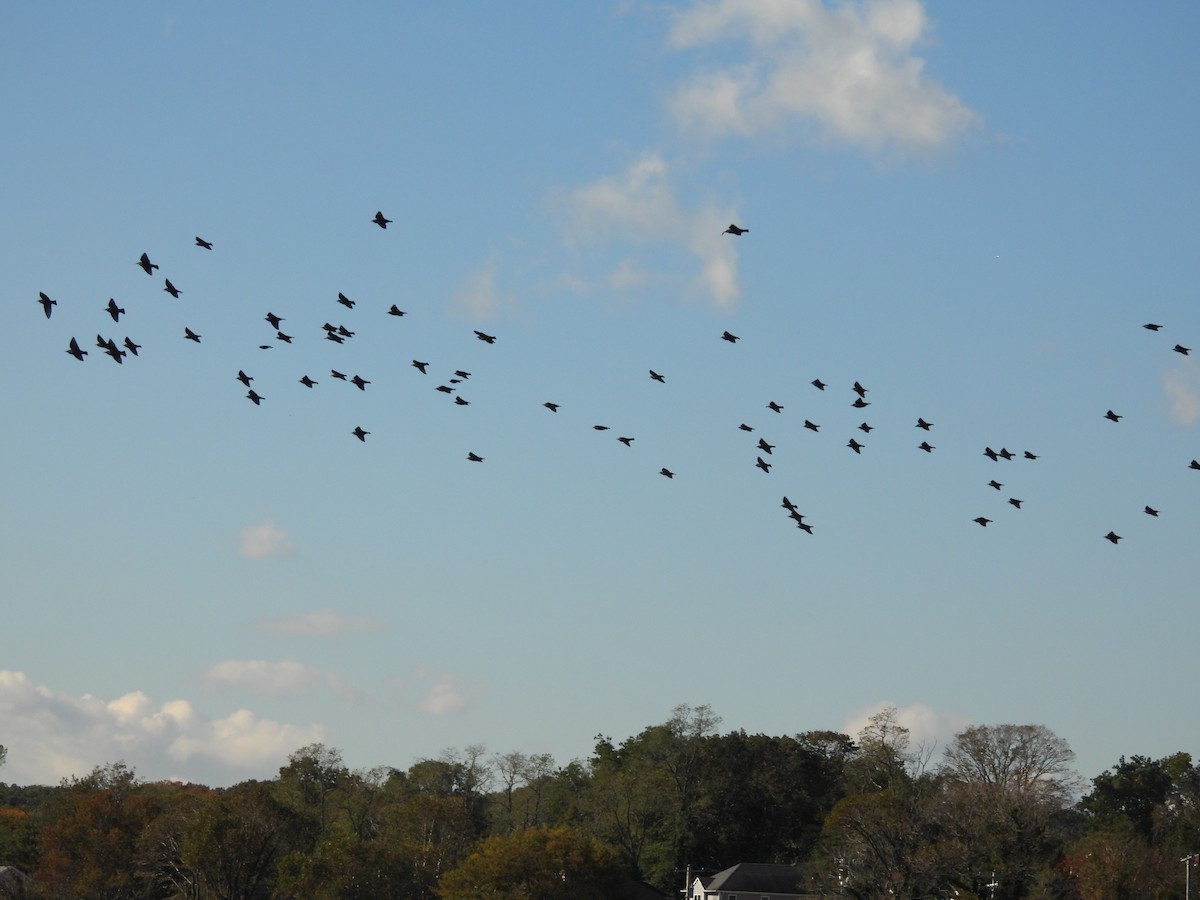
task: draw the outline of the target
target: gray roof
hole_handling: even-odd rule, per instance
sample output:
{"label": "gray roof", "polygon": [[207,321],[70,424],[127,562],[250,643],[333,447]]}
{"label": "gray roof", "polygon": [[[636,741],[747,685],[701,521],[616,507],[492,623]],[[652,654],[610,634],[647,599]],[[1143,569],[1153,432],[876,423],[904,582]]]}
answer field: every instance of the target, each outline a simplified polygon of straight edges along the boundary
{"label": "gray roof", "polygon": [[785,864],[757,863],[740,863],[715,874],[704,886],[706,891],[789,894],[800,894],[804,892],[804,880],[798,866]]}

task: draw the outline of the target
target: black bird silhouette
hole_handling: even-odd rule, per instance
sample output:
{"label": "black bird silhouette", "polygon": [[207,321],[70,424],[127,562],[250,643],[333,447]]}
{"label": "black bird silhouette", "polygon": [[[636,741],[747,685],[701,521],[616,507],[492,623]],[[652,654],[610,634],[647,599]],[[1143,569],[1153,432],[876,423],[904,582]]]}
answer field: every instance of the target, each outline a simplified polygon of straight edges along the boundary
{"label": "black bird silhouette", "polygon": [[158,264],[153,264],[146,253],[143,253],[140,258],[137,264],[145,271],[147,275],[152,275],[153,271],[159,268]]}
{"label": "black bird silhouette", "polygon": [[118,321],[120,315],[126,313],[123,308],[118,307],[114,299],[111,297],[107,305],[104,309],[110,314],[114,322]]}
{"label": "black bird silhouette", "polygon": [[927,431],[931,429],[933,423],[928,422],[922,418],[918,418],[916,425],[916,427],[920,428]]}
{"label": "black bird silhouette", "polygon": [[1159,511],[1147,505],[1144,509],[1144,512],[1148,515],[1155,517],[1159,516]]}
{"label": "black bird silhouette", "polygon": [[826,384],[819,379],[812,380],[811,384],[819,390],[825,390]]}
{"label": "black bird silhouette", "polygon": [[179,298],[181,292],[172,283],[169,279],[165,279],[164,291],[169,293],[174,298]]}
{"label": "black bird silhouette", "polygon": [[552,402],[546,402],[542,405],[548,409],[552,412],[557,412],[559,408],[559,404]]}
{"label": "black bird silhouette", "polygon": [[855,381],[853,387],[854,392],[858,394],[860,398],[865,399],[865,394],[869,391],[863,387],[858,381]]}
{"label": "black bird silhouette", "polygon": [[387,226],[392,220],[385,218],[381,211],[377,211],[372,221],[382,229],[386,229]]}
{"label": "black bird silhouette", "polygon": [[998,482],[994,479],[990,481],[989,480],[988,485],[998,491],[1003,487],[1003,484]]}
{"label": "black bird silhouette", "polygon": [[854,408],[861,409],[871,405],[870,402],[866,401],[863,398],[859,397],[851,404]]}
{"label": "black bird silhouette", "polygon": [[809,524],[802,521],[797,521],[797,527],[802,530],[809,534],[813,534],[813,527]]}
{"label": "black bird silhouette", "polygon": [[447,385],[439,385],[436,389],[437,391],[445,393],[451,393],[455,390]]}
{"label": "black bird silhouette", "polygon": [[747,432],[753,432],[754,428],[744,423],[743,423],[738,426],[740,430]]}
{"label": "black bird silhouette", "polygon": [[1018,509],[1020,509],[1023,502],[1022,500],[1015,498],[1009,498],[1008,503]]}
{"label": "black bird silhouette", "polygon": [[1014,457],[1013,453],[1002,447],[998,452],[998,456],[1010,462]]}
{"label": "black bird silhouette", "polygon": [[660,469],[660,474],[668,478],[673,478],[675,473],[668,469],[664,467]]}
{"label": "black bird silhouette", "polygon": [[781,506],[786,509],[791,513],[797,513],[797,508],[795,504],[788,499],[786,495],[783,495]]}
{"label": "black bird silhouette", "polygon": [[1148,330],[1159,331],[1163,327],[1161,324],[1151,323],[1147,323],[1142,327]]}
{"label": "black bird silhouette", "polygon": [[250,389],[246,395],[256,406],[260,405],[262,399],[265,399],[254,390],[255,389]]}
{"label": "black bird silhouette", "polygon": [[428,362],[423,362],[416,360],[412,360],[412,366],[418,369],[422,374],[426,374],[426,369],[429,364]]}
{"label": "black bird silhouette", "polygon": [[771,465],[762,459],[760,455],[756,459],[756,466],[763,470],[765,473],[769,473]]}
{"label": "black bird silhouette", "polygon": [[743,228],[731,223],[727,229],[722,234],[731,234],[737,236],[748,233],[749,229],[747,228]]}
{"label": "black bird silhouette", "polygon": [[985,447],[983,454],[993,461],[998,461],[999,457],[997,453],[993,449],[989,447]]}
{"label": "black bird silhouette", "polygon": [[273,329],[278,330],[280,327],[281,322],[285,320],[284,317],[280,317],[269,311],[264,318],[270,324]]}
{"label": "black bird silhouette", "polygon": [[851,449],[857,454],[861,454],[861,448],[866,445],[859,443],[855,438],[851,438],[847,445]]}
{"label": "black bird silhouette", "polygon": [[268,350],[273,349],[272,345],[264,344],[258,345],[258,349],[263,350]]}
{"label": "black bird silhouette", "polygon": [[1104,536],[1108,540],[1115,545],[1118,541],[1122,539],[1122,537],[1114,532],[1115,531],[1111,531]]}
{"label": "black bird silhouette", "polygon": [[1109,420],[1114,422],[1118,422],[1123,416],[1117,414],[1110,409],[1106,413],[1104,417]]}
{"label": "black bird silhouette", "polygon": [[277,331],[276,339],[282,342],[290,344],[293,340],[292,336],[286,334],[281,331]]}
{"label": "black bird silhouette", "polygon": [[820,426],[814,423],[807,419],[805,419],[804,423],[804,427],[815,432],[819,431]]}
{"label": "black bird silhouette", "polygon": [[87,355],[87,351],[83,351],[80,347],[76,339],[73,336],[70,340],[69,346],[66,352],[70,354],[80,361]]}
{"label": "black bird silhouette", "polygon": [[209,250],[213,249],[213,245],[210,241],[205,240],[199,236],[195,236],[195,240],[196,246]]}
{"label": "black bird silhouette", "polygon": [[973,520],[981,526],[986,527],[992,520],[986,518],[986,517],[981,516],[977,517]]}
{"label": "black bird silhouette", "polygon": [[336,370],[331,370],[331,377],[344,381],[348,379],[344,374]]}
{"label": "black bird silhouette", "polygon": [[455,370],[454,375],[461,379],[465,380],[470,378],[471,373],[463,370]]}
{"label": "black bird silhouette", "polygon": [[454,397],[456,405],[462,406],[469,405],[469,401],[466,400],[460,396]]}
{"label": "black bird silhouette", "polygon": [[728,342],[732,343],[736,343],[740,338],[726,330],[722,335],[722,339]]}
{"label": "black bird silhouette", "polygon": [[1039,456],[1027,450],[1023,454],[1025,459],[1031,460],[1035,460],[1039,458]]}
{"label": "black bird silhouette", "polygon": [[355,301],[351,300],[344,295],[344,293],[339,292],[338,295],[337,302],[345,306],[350,309],[353,309],[355,305]]}
{"label": "black bird silhouette", "polygon": [[1189,468],[1193,470],[1200,470],[1200,461],[1194,459],[1189,463]]}
{"label": "black bird silhouette", "polygon": [[52,307],[57,305],[57,301],[52,299],[46,294],[43,292],[39,292],[39,302],[43,307],[46,319],[49,319],[51,315]]}
{"label": "black bird silhouette", "polygon": [[254,379],[246,374],[243,370],[239,370],[236,377],[240,381],[249,388]]}
{"label": "black bird silhouette", "polygon": [[599,431],[609,430],[611,426],[601,425],[594,425],[592,429]]}
{"label": "black bird silhouette", "polygon": [[104,345],[106,354],[119,364],[123,364],[123,359],[126,355],[125,351],[120,350],[112,339],[107,339]]}
{"label": "black bird silhouette", "polygon": [[365,392],[365,386],[371,382],[367,381],[356,374],[350,381],[361,390]]}
{"label": "black bird silhouette", "polygon": [[354,336],[355,332],[349,330],[343,325],[339,324],[337,327],[337,333],[343,337],[350,338]]}
{"label": "black bird silhouette", "polygon": [[130,353],[135,356],[139,356],[138,351],[142,345],[136,344],[127,336],[125,336],[123,344]]}
{"label": "black bird silhouette", "polygon": [[922,441],[918,446],[918,447],[929,454],[933,449],[937,449],[932,445],[931,445],[926,441]]}
{"label": "black bird silhouette", "polygon": [[773,450],[776,445],[772,445],[766,442],[765,439],[760,438],[757,447],[769,455],[771,455]]}
{"label": "black bird silhouette", "polygon": [[1190,355],[1190,348],[1185,347],[1179,344],[1177,344],[1173,347],[1174,351],[1184,355]]}
{"label": "black bird silhouette", "polygon": [[352,433],[357,437],[360,441],[365,443],[365,436],[371,433],[366,431],[359,426],[357,426]]}
{"label": "black bird silhouette", "polygon": [[200,340],[201,336],[185,326],[185,339],[191,340],[197,343],[201,342]]}
{"label": "black bird silhouette", "polygon": [[327,322],[322,325],[323,330],[329,333],[336,332],[338,327]]}
{"label": "black bird silhouette", "polygon": [[332,331],[326,332],[326,339],[340,344],[344,344],[345,340],[342,336]]}
{"label": "black bird silhouette", "polygon": [[863,422],[857,427],[862,431],[869,434],[874,428],[867,423]]}
{"label": "black bird silhouette", "polygon": [[482,462],[485,458],[482,457],[473,452],[469,452],[466,458],[470,461],[477,462]]}
{"label": "black bird silhouette", "polygon": [[312,380],[309,376],[305,375],[298,381],[308,388],[310,389],[319,382]]}
{"label": "black bird silhouette", "polygon": [[665,377],[651,369],[649,373],[651,379],[661,383],[665,383]]}
{"label": "black bird silhouette", "polygon": [[389,307],[388,314],[391,315],[401,317],[407,313],[399,309],[397,305],[394,304]]}
{"label": "black bird silhouette", "polygon": [[632,445],[634,438],[622,436],[623,437],[618,437],[618,441],[629,447]]}
{"label": "black bird silhouette", "polygon": [[772,401],[767,404],[767,408],[768,408],[777,413],[781,413],[783,407],[775,402],[776,401]]}
{"label": "black bird silhouette", "polygon": [[489,344],[494,344],[496,340],[496,337],[478,330],[473,331],[478,339]]}

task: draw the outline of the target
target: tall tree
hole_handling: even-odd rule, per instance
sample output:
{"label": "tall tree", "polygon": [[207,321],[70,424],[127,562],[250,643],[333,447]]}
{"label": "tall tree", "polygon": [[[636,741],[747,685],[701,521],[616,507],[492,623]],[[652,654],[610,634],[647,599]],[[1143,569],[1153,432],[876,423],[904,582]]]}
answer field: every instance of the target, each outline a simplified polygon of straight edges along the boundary
{"label": "tall tree", "polygon": [[1065,802],[1079,786],[1079,781],[1071,766],[1075,755],[1067,742],[1044,725],[973,725],[958,733],[945,751],[941,767],[942,773],[959,782],[994,785],[1010,793],[1039,797],[1054,802]]}

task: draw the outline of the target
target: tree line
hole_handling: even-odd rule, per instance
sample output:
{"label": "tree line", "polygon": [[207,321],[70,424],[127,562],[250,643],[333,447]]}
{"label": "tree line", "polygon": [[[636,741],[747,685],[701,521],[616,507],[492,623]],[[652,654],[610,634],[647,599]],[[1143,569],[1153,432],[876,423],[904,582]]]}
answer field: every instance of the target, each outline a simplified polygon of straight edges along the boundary
{"label": "tree line", "polygon": [[186,900],[473,898],[612,900],[640,880],[676,897],[688,871],[703,874],[745,861],[798,864],[811,893],[886,900],[926,898],[1098,900],[1183,897],[1186,879],[1200,884],[1200,857],[1200,773],[1186,752],[1156,760],[1132,755],[1085,784],[1072,770],[1073,753],[1067,742],[1042,725],[971,726],[958,733],[934,762],[933,749],[913,745],[894,709],[885,709],[855,737],[821,730],[783,737],[719,731],[720,720],[708,706],[680,706],[664,721],[620,742],[598,734],[591,757],[558,765],[549,754],[492,753],[478,744],[399,768],[348,769],[339,750],[319,743],[296,749],[274,779],[217,789],[191,784],[143,781],[121,761],[51,786],[0,785],[0,862],[29,874],[28,881],[0,881],[0,897]]}

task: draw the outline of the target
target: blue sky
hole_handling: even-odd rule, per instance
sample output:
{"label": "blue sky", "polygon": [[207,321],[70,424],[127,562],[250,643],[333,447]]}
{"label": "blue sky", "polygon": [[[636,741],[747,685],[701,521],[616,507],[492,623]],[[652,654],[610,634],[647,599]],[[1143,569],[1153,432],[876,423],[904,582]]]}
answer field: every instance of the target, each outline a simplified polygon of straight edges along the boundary
{"label": "blue sky", "polygon": [[[6,619],[0,640],[0,742],[9,748],[4,780],[47,783],[122,758],[144,776],[224,784],[273,775],[292,750],[316,740],[341,748],[351,767],[401,766],[465,744],[583,758],[599,732],[619,740],[667,717],[677,703],[710,704],[728,729],[779,734],[858,727],[883,705],[895,704],[917,740],[939,747],[966,724],[1043,723],[1069,742],[1087,779],[1129,755],[1197,751],[1200,728],[1191,714],[1200,486],[1200,371],[1173,345],[1200,346],[1196,292],[1200,76],[1193,46],[1200,13],[1192,4],[981,5],[911,0],[629,3],[238,5],[9,6],[2,15],[5,198],[0,252],[6,283],[0,554]],[[95,346],[97,334],[142,345],[119,366]],[[779,505],[786,494],[814,529],[800,532]],[[342,346],[323,339],[325,321],[356,332]],[[332,368],[370,381],[364,392],[330,377]],[[242,369],[264,401],[255,407],[234,375]],[[990,462],[985,447],[1013,449],[1018,460]],[[102,309],[111,296],[128,312],[115,324]],[[866,410],[852,408],[854,381],[868,388]],[[148,278],[135,263],[143,251],[161,268]],[[89,353],[81,363],[64,353],[71,336]],[[284,316],[285,345],[263,317]],[[37,294],[57,301],[47,321]]]}

